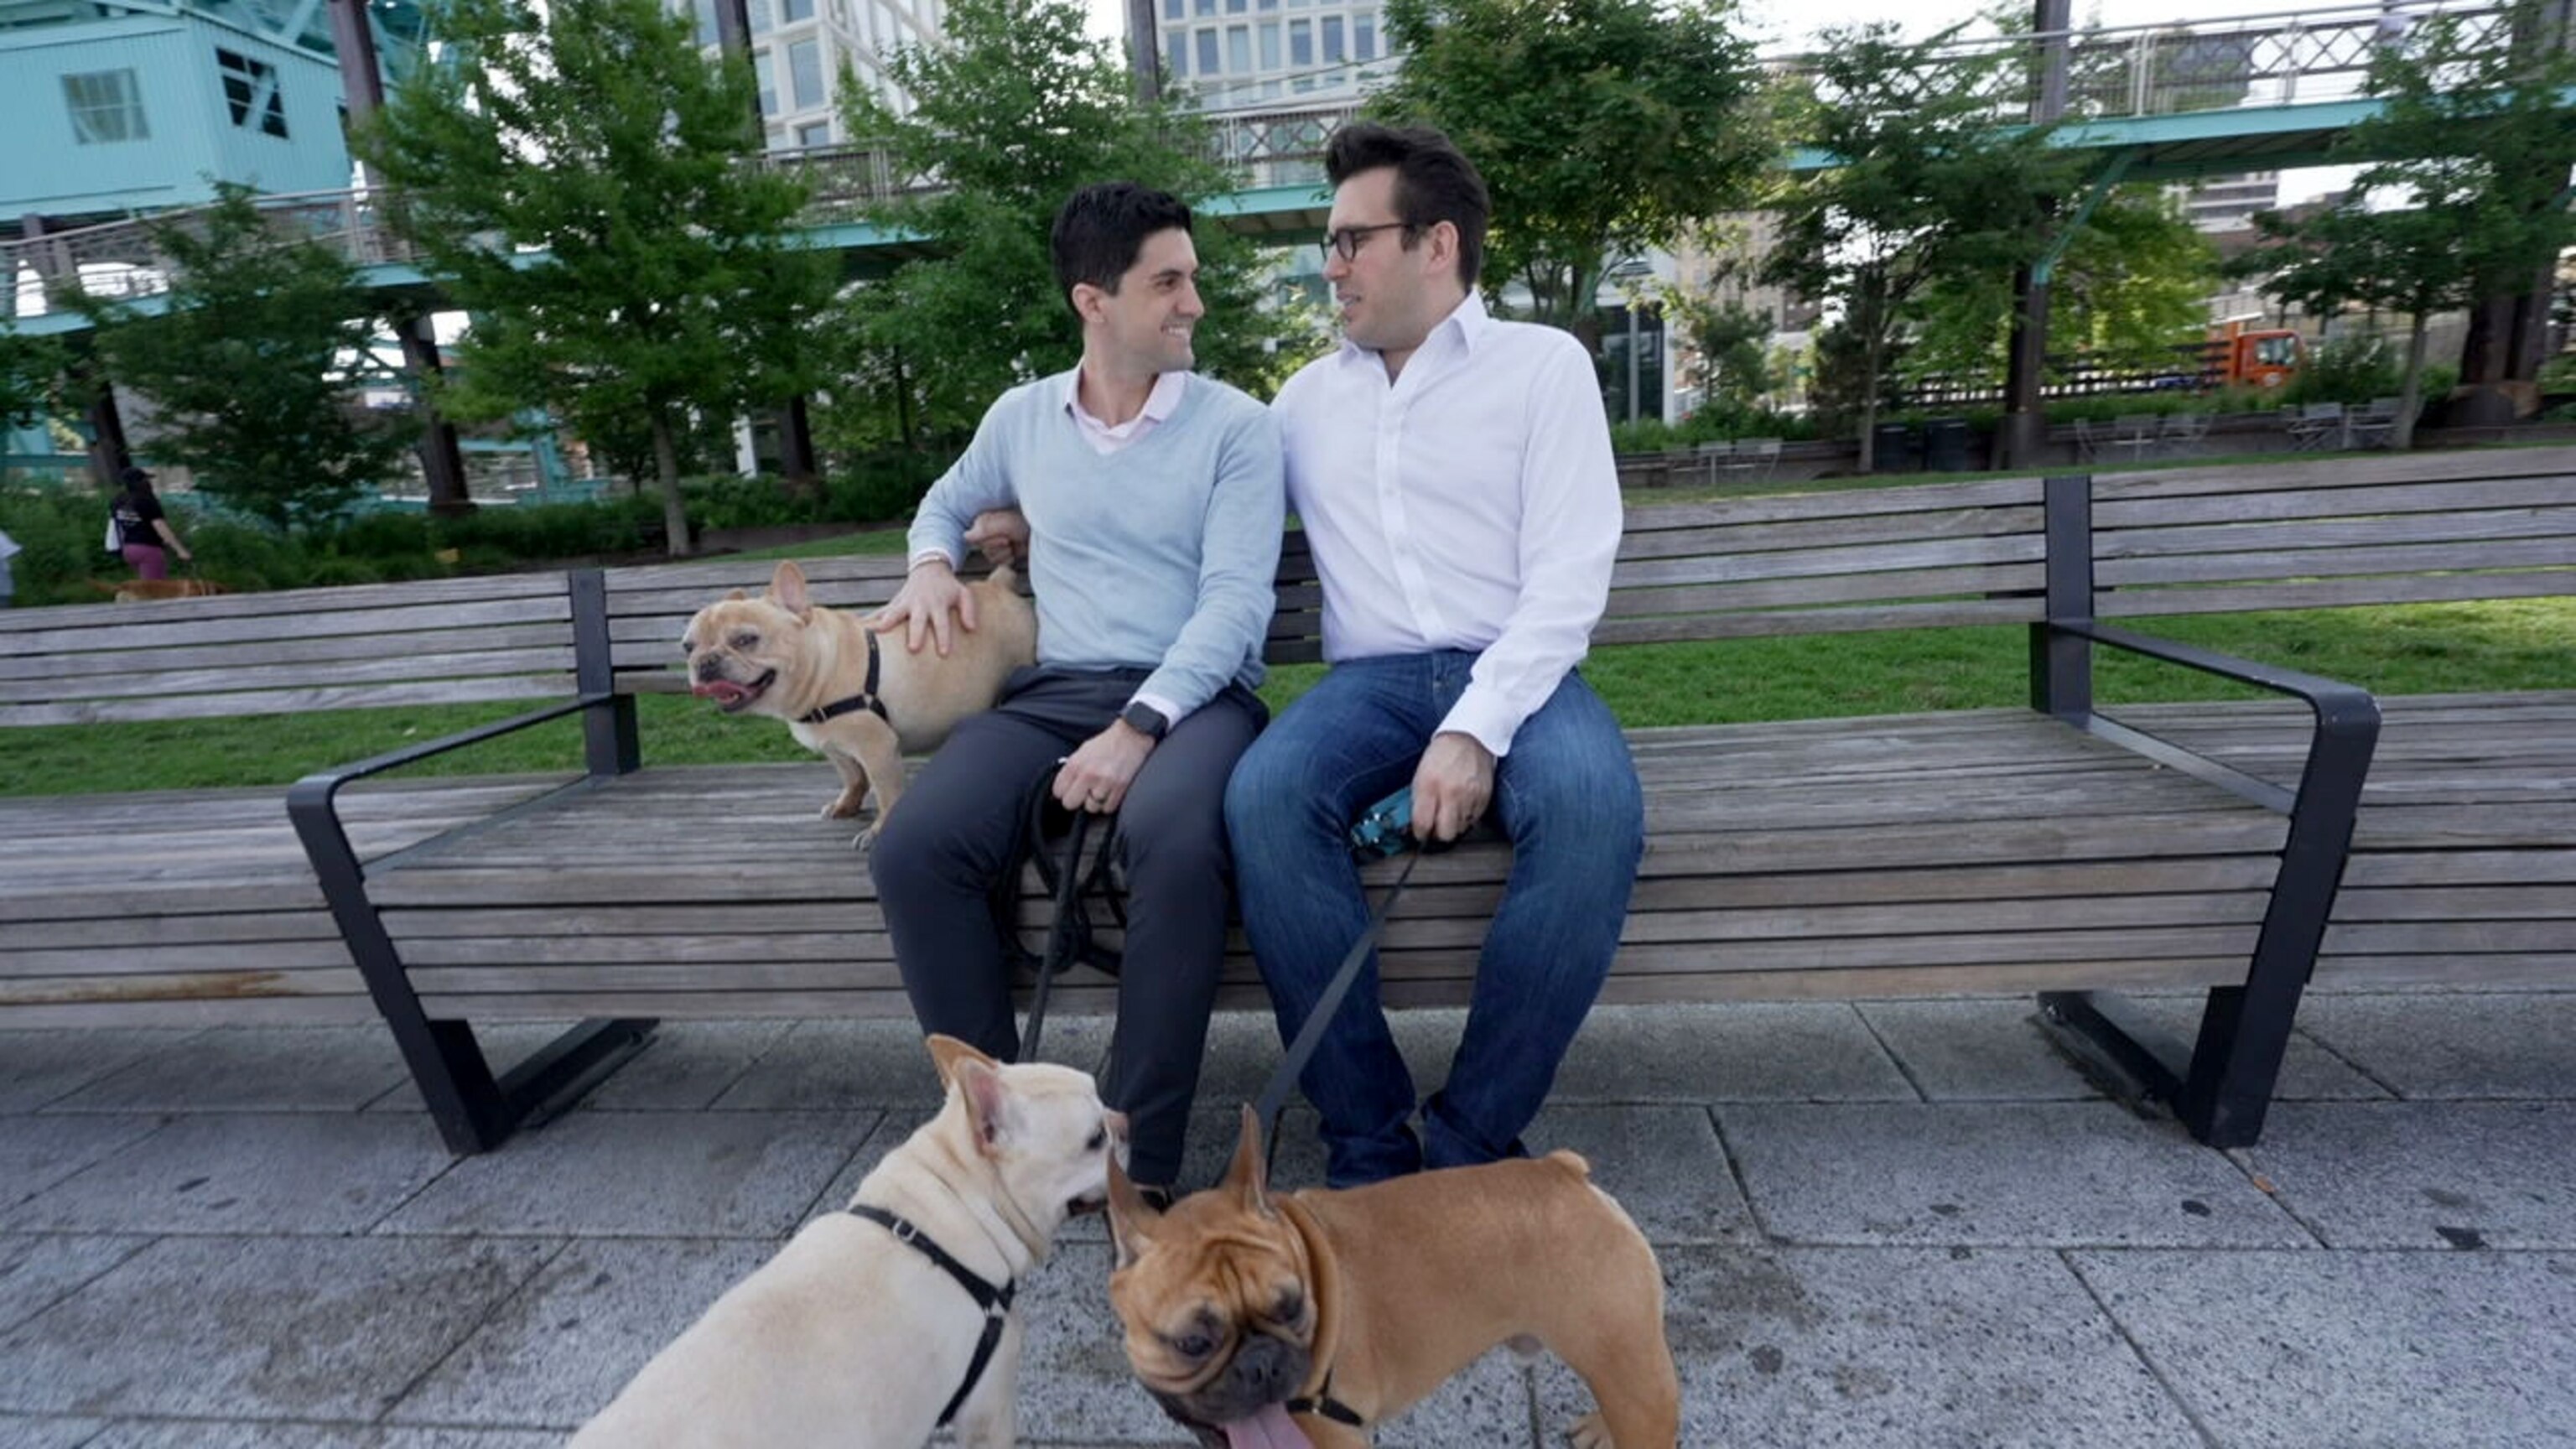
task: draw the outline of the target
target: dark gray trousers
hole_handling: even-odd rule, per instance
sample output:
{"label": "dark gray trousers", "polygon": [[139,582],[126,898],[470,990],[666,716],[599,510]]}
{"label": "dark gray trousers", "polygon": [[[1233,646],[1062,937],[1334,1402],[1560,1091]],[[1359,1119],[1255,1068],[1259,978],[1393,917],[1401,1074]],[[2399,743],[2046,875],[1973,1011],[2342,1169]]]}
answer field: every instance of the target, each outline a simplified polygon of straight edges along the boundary
{"label": "dark gray trousers", "polygon": [[[1013,673],[996,708],[965,720],[912,781],[871,851],[870,867],[906,990],[923,1031],[949,1034],[1005,1061],[1016,1060],[1019,1043],[1003,943],[988,907],[994,885],[1019,868],[1029,794],[1053,764],[1112,723],[1147,674],[1141,670],[1076,672],[1031,668]],[[1235,763],[1268,718],[1259,697],[1236,685],[1178,723],[1148,756],[1121,805],[1119,839],[1128,894],[1128,921],[1118,993],[1117,1047],[1102,1090],[1105,1102],[1131,1117],[1131,1177],[1146,1184],[1171,1184],[1177,1177],[1226,938],[1230,859],[1223,815],[1225,787]]]}

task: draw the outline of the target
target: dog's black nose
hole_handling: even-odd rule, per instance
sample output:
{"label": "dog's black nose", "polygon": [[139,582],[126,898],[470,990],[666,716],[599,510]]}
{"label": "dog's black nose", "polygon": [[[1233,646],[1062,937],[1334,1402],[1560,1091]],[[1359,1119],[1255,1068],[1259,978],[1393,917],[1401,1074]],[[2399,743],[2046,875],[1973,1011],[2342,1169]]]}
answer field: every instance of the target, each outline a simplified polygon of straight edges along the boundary
{"label": "dog's black nose", "polygon": [[1228,1366],[1227,1377],[1248,1402],[1257,1404],[1271,1402],[1285,1397],[1302,1382],[1305,1370],[1304,1357],[1276,1338],[1258,1335],[1242,1346]]}

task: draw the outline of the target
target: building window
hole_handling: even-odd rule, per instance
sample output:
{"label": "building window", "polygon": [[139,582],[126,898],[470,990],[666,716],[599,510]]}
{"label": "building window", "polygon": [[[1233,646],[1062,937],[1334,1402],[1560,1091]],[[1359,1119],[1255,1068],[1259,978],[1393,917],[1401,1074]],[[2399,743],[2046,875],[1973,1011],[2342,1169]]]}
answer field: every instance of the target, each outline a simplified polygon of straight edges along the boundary
{"label": "building window", "polygon": [[779,108],[773,55],[767,48],[753,51],[752,59],[757,85],[759,111],[765,117],[777,115]]}
{"label": "building window", "polygon": [[232,122],[238,128],[253,129],[278,138],[289,137],[275,70],[265,62],[219,47],[215,56]]}
{"label": "building window", "polygon": [[1163,18],[1167,20],[1179,20],[1185,18],[1186,10],[1186,0],[1164,0],[1163,11]]}
{"label": "building window", "polygon": [[1217,0],[1195,0],[1194,15],[1201,17],[1210,17],[1216,14]]}
{"label": "building window", "polygon": [[1225,0],[1225,11],[1229,14],[1244,14],[1248,7],[1247,0]]}
{"label": "building window", "polygon": [[826,99],[819,42],[812,39],[794,41],[788,48],[788,55],[793,109],[802,110],[822,105]]}
{"label": "building window", "polygon": [[1291,65],[1295,67],[1307,67],[1313,64],[1314,55],[1311,30],[1313,22],[1303,19],[1288,21],[1288,28]]}
{"label": "building window", "polygon": [[1338,14],[1321,18],[1323,49],[1323,60],[1328,64],[1339,64],[1347,59],[1344,41],[1344,18]]}
{"label": "building window", "polygon": [[1260,68],[1265,71],[1277,70],[1281,65],[1281,36],[1278,21],[1263,22],[1259,27],[1260,57]]}
{"label": "building window", "polygon": [[797,146],[808,148],[826,146],[831,143],[832,123],[826,121],[805,124],[796,128]]}
{"label": "building window", "polygon": [[715,0],[694,0],[693,9],[695,24],[695,34],[698,45],[702,47],[714,46],[720,42],[721,36]]}
{"label": "building window", "polygon": [[781,24],[790,24],[814,19],[814,0],[781,0]]}
{"label": "building window", "polygon": [[1374,12],[1363,10],[1355,13],[1352,18],[1353,47],[1355,59],[1365,62],[1377,59],[1376,18]]}
{"label": "building window", "polygon": [[63,75],[61,81],[76,143],[87,145],[150,139],[133,69]]}
{"label": "building window", "polygon": [[1167,53],[1167,69],[1173,78],[1186,77],[1188,73],[1187,60],[1187,37],[1184,33],[1174,32],[1166,35]]}
{"label": "building window", "polygon": [[772,16],[769,0],[745,0],[750,34],[756,36],[767,34],[773,27]]}
{"label": "building window", "polygon": [[1227,61],[1229,72],[1237,75],[1250,73],[1252,69],[1252,57],[1251,38],[1248,26],[1234,25],[1227,28]]}
{"label": "building window", "polygon": [[1219,55],[1219,35],[1214,27],[1199,29],[1195,34],[1197,73],[1202,76],[1219,74],[1221,70]]}

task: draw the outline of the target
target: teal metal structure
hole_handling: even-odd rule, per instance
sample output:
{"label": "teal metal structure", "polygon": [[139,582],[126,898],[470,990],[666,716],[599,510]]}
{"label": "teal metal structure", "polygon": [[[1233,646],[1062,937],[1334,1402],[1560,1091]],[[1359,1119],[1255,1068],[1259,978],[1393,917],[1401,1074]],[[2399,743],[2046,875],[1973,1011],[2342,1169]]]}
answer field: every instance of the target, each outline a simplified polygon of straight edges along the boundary
{"label": "teal metal structure", "polygon": [[[9,138],[9,165],[0,168],[0,230],[20,230],[24,217],[43,217],[47,230],[209,202],[216,182],[235,182],[269,193],[336,191],[350,186],[352,171],[343,136],[341,79],[323,0],[0,0],[0,135]],[[387,68],[399,74],[421,56],[427,17],[416,0],[369,0],[368,18]]]}

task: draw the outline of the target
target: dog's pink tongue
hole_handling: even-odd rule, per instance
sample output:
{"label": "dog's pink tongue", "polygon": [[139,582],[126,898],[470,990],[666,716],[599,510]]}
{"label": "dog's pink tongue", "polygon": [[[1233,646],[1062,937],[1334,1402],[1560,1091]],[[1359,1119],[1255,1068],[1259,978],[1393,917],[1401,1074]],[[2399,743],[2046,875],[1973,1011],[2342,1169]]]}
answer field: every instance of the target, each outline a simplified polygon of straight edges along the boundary
{"label": "dog's pink tongue", "polygon": [[1265,1406],[1252,1417],[1222,1425],[1227,1436],[1229,1449],[1312,1449],[1311,1441],[1293,1422],[1283,1405],[1274,1403]]}
{"label": "dog's pink tongue", "polygon": [[728,680],[711,680],[697,683],[692,690],[694,696],[702,698],[713,698],[725,703],[737,702],[749,693],[740,685]]}

